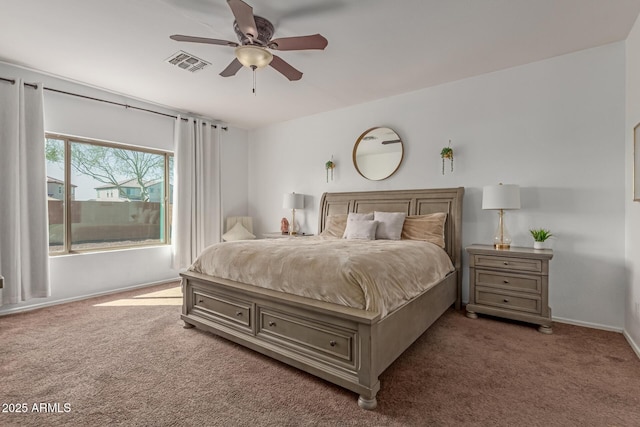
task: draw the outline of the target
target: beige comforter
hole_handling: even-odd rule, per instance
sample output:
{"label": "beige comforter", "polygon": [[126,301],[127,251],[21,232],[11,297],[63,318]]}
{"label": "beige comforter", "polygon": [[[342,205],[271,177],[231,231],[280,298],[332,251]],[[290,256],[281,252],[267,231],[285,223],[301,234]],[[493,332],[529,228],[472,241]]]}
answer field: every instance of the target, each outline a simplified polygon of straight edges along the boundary
{"label": "beige comforter", "polygon": [[196,272],[297,295],[379,313],[384,316],[438,282],[454,269],[446,252],[434,244],[420,241],[401,240],[397,241],[385,240],[366,241],[316,237],[243,241],[218,243],[206,248],[189,269]]}

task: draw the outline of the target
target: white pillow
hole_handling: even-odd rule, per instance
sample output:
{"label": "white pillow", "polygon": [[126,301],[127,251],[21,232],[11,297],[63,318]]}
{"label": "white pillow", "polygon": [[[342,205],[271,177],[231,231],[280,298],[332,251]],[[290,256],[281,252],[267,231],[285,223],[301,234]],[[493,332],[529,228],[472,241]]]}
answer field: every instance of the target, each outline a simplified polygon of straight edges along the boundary
{"label": "white pillow", "polygon": [[357,221],[366,220],[374,220],[374,214],[372,213],[349,213],[347,219],[348,221],[353,220]]}
{"label": "white pillow", "polygon": [[405,219],[407,213],[401,212],[384,212],[374,211],[374,220],[378,222],[378,225],[376,233],[376,239],[400,240]]}
{"label": "white pillow", "polygon": [[378,222],[371,220],[357,220],[353,221],[348,221],[345,231],[345,238],[348,239],[371,240],[375,240],[376,233],[376,229],[378,225]]}
{"label": "white pillow", "polygon": [[231,230],[227,231],[222,237],[224,241],[248,240],[254,239],[257,237],[251,233],[239,222],[233,226]]}
{"label": "white pillow", "polygon": [[347,235],[347,230],[349,222],[357,221],[374,220],[374,214],[372,213],[349,213],[347,219],[347,226],[345,229],[342,237],[344,238],[348,238]]}

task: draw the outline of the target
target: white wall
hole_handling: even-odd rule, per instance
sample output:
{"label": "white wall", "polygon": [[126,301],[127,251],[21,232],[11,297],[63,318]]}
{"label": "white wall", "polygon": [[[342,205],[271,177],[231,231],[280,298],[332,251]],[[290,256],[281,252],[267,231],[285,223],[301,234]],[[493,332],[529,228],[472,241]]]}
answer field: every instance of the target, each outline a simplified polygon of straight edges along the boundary
{"label": "white wall", "polygon": [[248,212],[248,132],[243,129],[229,127],[227,131],[221,132],[220,137],[221,161],[221,177],[223,214],[223,220],[227,216],[246,216]]}
{"label": "white wall", "polygon": [[[548,227],[558,236],[553,242],[554,256],[550,268],[550,304],[555,318],[607,328],[622,330],[625,292],[624,246],[625,174],[623,169],[625,138],[625,44],[621,42],[356,106],[249,131],[249,211],[256,219],[256,232],[279,230],[280,218],[291,214],[282,208],[282,193],[294,191],[305,194],[305,210],[295,212],[302,231],[316,233],[320,196],[324,192],[465,186],[463,230],[463,244],[490,243],[498,220],[495,211],[481,211],[482,186],[499,182],[518,184],[522,187],[522,210],[508,213],[507,222],[517,246],[533,246],[527,230],[531,227]],[[360,177],[352,164],[352,147],[359,135],[372,126],[387,126],[395,129],[405,143],[405,161],[396,174],[387,180],[374,182]],[[454,172],[442,174],[440,152],[451,138],[455,156]],[[326,183],[324,165],[333,155],[336,165],[333,182]],[[465,255],[464,301],[468,290],[467,260]]]}
{"label": "white wall", "polygon": [[[170,245],[114,251],[50,257],[51,285],[52,295],[48,298],[33,299],[19,304],[0,306],[0,314],[45,304],[178,278],[178,271],[171,269],[171,250]],[[46,131],[173,151],[174,119],[150,113],[52,92],[44,91]],[[230,199],[233,212],[247,213],[247,197],[247,131],[230,128],[228,132],[221,132],[221,152],[223,165],[227,156],[235,165],[222,171],[223,197]],[[28,82],[42,82],[47,87],[149,109],[173,115],[178,112],[103,91],[0,62],[0,77],[9,78],[21,77]]]}
{"label": "white wall", "polygon": [[634,141],[633,129],[640,121],[640,19],[635,24],[626,42],[626,68],[627,88],[626,108],[627,118],[626,123],[625,172],[626,230],[626,265],[628,272],[628,288],[626,296],[625,317],[625,329],[627,336],[633,343],[640,357],[640,202],[632,202]]}

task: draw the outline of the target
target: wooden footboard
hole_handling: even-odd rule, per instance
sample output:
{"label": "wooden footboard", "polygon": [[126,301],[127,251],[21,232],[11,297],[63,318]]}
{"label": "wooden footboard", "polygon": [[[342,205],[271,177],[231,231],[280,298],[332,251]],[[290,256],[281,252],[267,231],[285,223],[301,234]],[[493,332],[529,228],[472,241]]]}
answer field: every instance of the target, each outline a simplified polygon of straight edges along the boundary
{"label": "wooden footboard", "polygon": [[379,375],[435,321],[442,313],[456,301],[457,289],[457,273],[453,272],[442,281],[399,309],[382,319],[378,314],[251,286],[223,279],[218,279],[192,272],[182,273],[184,298],[182,317],[186,327],[196,326],[360,394],[357,404],[366,409],[376,408],[376,395],[380,387]]}

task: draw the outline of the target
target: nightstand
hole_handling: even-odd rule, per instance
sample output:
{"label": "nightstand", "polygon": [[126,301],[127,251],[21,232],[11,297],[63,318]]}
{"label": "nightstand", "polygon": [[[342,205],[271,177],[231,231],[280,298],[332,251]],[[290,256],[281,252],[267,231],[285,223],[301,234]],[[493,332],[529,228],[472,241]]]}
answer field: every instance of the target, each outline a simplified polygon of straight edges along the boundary
{"label": "nightstand", "polygon": [[313,234],[311,234],[299,233],[295,235],[283,234],[280,232],[268,232],[262,234],[262,237],[268,239],[290,238],[305,237],[313,236]]}
{"label": "nightstand", "polygon": [[536,249],[520,247],[514,247],[504,250],[496,250],[493,246],[473,244],[465,249],[469,254],[469,302],[466,307],[467,316],[476,319],[478,313],[511,319],[540,325],[538,330],[543,333],[552,334],[551,310],[548,305],[548,282],[549,262],[553,256],[553,251],[549,249]]}

